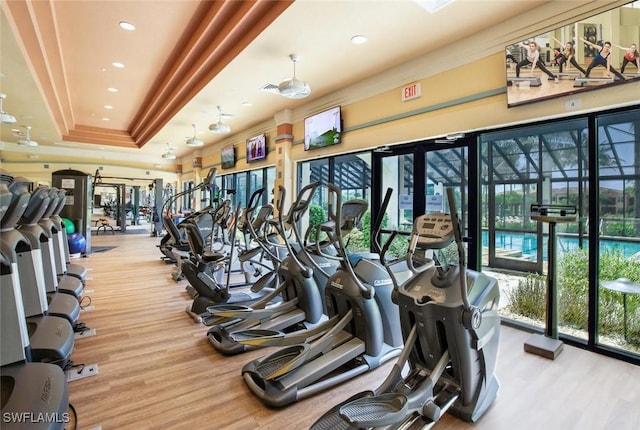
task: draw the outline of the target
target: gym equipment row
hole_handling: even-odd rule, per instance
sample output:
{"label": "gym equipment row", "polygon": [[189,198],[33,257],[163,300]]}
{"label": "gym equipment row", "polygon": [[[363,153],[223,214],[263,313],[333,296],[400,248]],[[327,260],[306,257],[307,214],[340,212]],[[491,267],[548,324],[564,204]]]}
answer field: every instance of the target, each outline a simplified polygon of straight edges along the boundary
{"label": "gym equipment row", "polygon": [[[82,266],[70,263],[65,230],[59,215],[66,201],[65,191],[42,186],[29,193],[30,182],[2,171],[0,175],[0,193],[2,213],[0,242],[2,309],[2,372],[3,414],[49,414],[47,422],[21,423],[19,419],[3,423],[3,428],[16,428],[26,424],[31,428],[63,428],[65,422],[69,421],[67,383],[97,373],[97,365],[74,364],[71,357],[75,340],[90,336],[96,333],[79,320],[87,271]],[[40,393],[32,387],[44,387],[45,392]]]}
{"label": "gym equipment row", "polygon": [[[249,228],[252,237],[271,258],[277,277],[276,287],[262,299],[247,303],[228,302],[224,296],[207,307],[207,337],[216,350],[229,355],[267,346],[279,349],[245,364],[242,370],[243,379],[252,393],[269,406],[282,407],[328,389],[395,359],[391,372],[379,387],[359,394],[333,407],[313,425],[313,429],[358,428],[423,428],[431,426],[447,411],[467,421],[477,421],[495,400],[499,386],[495,373],[499,340],[499,317],[496,310],[499,299],[499,288],[495,279],[466,268],[464,249],[452,191],[448,190],[450,213],[426,214],[415,219],[406,254],[398,258],[387,256],[392,241],[401,233],[392,230],[384,244],[380,243],[382,221],[377,219],[372,232],[379,253],[351,254],[343,239],[359,222],[369,203],[359,199],[342,202],[340,190],[330,183],[328,219],[316,228],[312,226],[303,234],[299,231],[300,222],[320,184],[315,182],[302,189],[288,211],[284,209],[285,189],[280,187],[278,194],[276,219],[260,220],[256,225],[269,225],[273,232],[268,240],[254,229]],[[448,262],[440,250],[452,244],[456,245],[457,261]],[[257,210],[253,201],[245,211],[246,223]],[[193,222],[186,230],[196,235],[198,226]],[[383,204],[382,214],[392,194],[389,189]],[[232,267],[226,264],[223,269],[228,274]],[[273,251],[283,246],[284,252]]]}

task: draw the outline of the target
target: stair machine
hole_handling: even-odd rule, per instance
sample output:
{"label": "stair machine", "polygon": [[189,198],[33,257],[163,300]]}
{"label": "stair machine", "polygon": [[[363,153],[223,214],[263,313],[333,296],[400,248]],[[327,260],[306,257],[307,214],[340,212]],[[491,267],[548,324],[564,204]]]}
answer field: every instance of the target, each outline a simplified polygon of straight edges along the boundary
{"label": "stair machine", "polygon": [[44,206],[31,205],[28,191],[22,187],[15,187],[11,190],[13,198],[2,220],[0,243],[5,260],[11,265],[14,276],[11,280],[16,283],[15,290],[19,293],[21,308],[19,312],[25,319],[27,329],[28,341],[31,345],[31,361],[48,362],[55,364],[64,369],[69,365],[71,353],[73,349],[73,330],[70,323],[66,319],[47,315],[47,301],[42,278],[42,257],[38,249],[32,249],[31,245],[33,238],[30,234],[24,235],[14,228],[23,213],[28,209],[43,210]]}
{"label": "stair machine", "polygon": [[[49,220],[50,213],[56,208],[58,195],[57,190],[41,187],[32,192],[27,209],[21,218],[18,230],[24,237],[29,239],[33,251],[40,253],[41,264],[36,264],[36,267],[41,267],[42,279],[32,279],[31,282],[43,281],[48,308],[48,315],[60,317],[67,319],[77,334],[83,333],[88,329],[84,323],[79,323],[80,303],[72,294],[57,293],[57,277],[55,267],[54,245],[52,237],[55,233],[53,225]],[[39,205],[41,210],[37,210]]]}
{"label": "stair machine", "polygon": [[[322,294],[326,278],[318,278],[301,257],[306,253],[306,246],[294,246],[293,238],[297,244],[302,243],[300,234],[297,226],[308,209],[313,195],[320,185],[319,181],[306,186],[302,189],[286,214],[284,208],[286,192],[283,186],[279,187],[278,198],[278,217],[275,226],[286,250],[286,255],[277,269],[277,275],[280,283],[270,296],[250,306],[222,305],[209,307],[209,312],[215,317],[220,318],[219,323],[208,331],[207,336],[211,344],[218,350],[227,354],[235,354],[263,346],[295,344],[326,331]],[[281,255],[275,255],[270,246],[274,244],[266,237],[261,244],[272,259],[280,259]],[[269,305],[269,301],[279,294],[282,302]],[[306,260],[312,260],[308,255]],[[318,279],[323,283],[318,285]]]}
{"label": "stair machine", "polygon": [[[362,392],[331,409],[312,425],[312,430],[365,428],[388,429],[418,429],[431,428],[446,411],[466,421],[474,422],[482,416],[495,399],[499,386],[495,373],[499,342],[500,320],[496,309],[499,299],[499,288],[496,280],[481,273],[466,269],[464,250],[452,190],[447,190],[451,214],[435,213],[420,216],[415,220],[408,250],[404,258],[389,261],[384,264],[394,280],[394,300],[399,305],[405,346],[398,360],[385,380],[376,390]],[[436,265],[422,264],[424,251],[441,249],[455,241],[457,246],[458,264],[442,264],[436,259]],[[410,270],[411,277],[399,284],[393,266],[405,262]],[[385,243],[383,257],[397,233],[395,231]],[[403,378],[402,373],[407,364],[409,370]]]}
{"label": "stair machine", "polygon": [[[230,233],[226,233],[223,225],[227,224],[228,212],[224,207],[231,207],[223,203],[222,210],[217,210],[214,216],[214,227],[221,226],[220,234],[212,238],[211,246],[216,247],[215,252],[207,247],[205,240],[195,223],[181,223],[180,227],[186,231],[191,250],[191,255],[189,259],[183,262],[183,271],[192,288],[198,293],[192,304],[185,311],[197,322],[201,322],[211,316],[207,307],[222,303],[246,305],[257,301],[267,296],[272,300],[277,298],[270,295],[276,285],[277,279],[275,272],[266,265],[262,266],[269,269],[267,273],[252,271],[258,277],[249,290],[238,291],[231,293],[231,288],[247,287],[250,282],[231,285],[231,274],[237,259],[240,263],[239,271],[244,269],[244,265],[254,255],[250,252],[238,251],[238,242],[236,235],[241,214],[240,204],[235,210]],[[260,189],[252,195],[250,202],[252,206],[248,209],[249,213],[254,213],[265,189]],[[250,275],[245,274],[245,281],[251,281]],[[259,264],[256,259],[254,263]]]}
{"label": "stair machine", "polygon": [[[12,251],[3,247],[0,256],[0,297],[2,334],[0,352],[0,385],[1,397],[0,412],[3,418],[2,428],[6,430],[14,429],[53,430],[64,430],[69,405],[68,398],[68,388],[65,374],[59,366],[47,363],[36,363],[28,362],[31,358],[28,329],[24,313],[17,270],[17,263],[11,262],[4,251]],[[10,205],[11,195],[5,183],[0,183],[0,194],[3,224],[4,222],[5,209]],[[27,416],[31,417],[48,416],[49,420],[26,422]]]}
{"label": "stair machine", "polygon": [[50,201],[44,193],[35,193],[32,197],[24,186],[9,184],[9,189],[13,194],[13,199],[2,220],[0,242],[3,254],[10,264],[15,265],[15,275],[17,280],[27,326],[33,361],[44,362],[53,362],[63,368],[69,363],[74,341],[73,328],[67,319],[47,315],[48,308],[42,267],[42,256],[39,245],[39,238],[32,235],[27,231],[25,235],[16,229],[17,221],[25,214],[29,217],[40,217]]}
{"label": "stair machine", "polygon": [[[56,262],[69,260],[68,247],[67,243],[66,232],[62,225],[62,231],[64,232],[63,245],[58,244],[57,237],[49,236],[49,240],[53,240],[52,252],[49,256],[51,259],[51,268],[56,274],[55,287],[47,285],[47,291],[56,288],[58,292],[71,295],[78,300],[81,300],[84,289],[84,284],[82,280],[76,276],[68,274],[61,274],[65,269]],[[23,177],[15,177],[8,175],[11,178],[9,188],[22,187],[29,188],[31,181]],[[58,210],[53,203],[49,202],[52,206],[50,209],[51,211]],[[49,229],[50,225],[46,225],[45,232]],[[50,199],[52,196],[45,196]],[[42,252],[46,252],[47,249]]]}
{"label": "stair machine", "polygon": [[[68,391],[64,373],[60,367],[51,364],[39,363],[27,363],[27,357],[30,353],[29,339],[16,265],[5,255],[5,251],[12,252],[3,246],[0,255],[0,325],[2,329],[0,352],[0,385],[1,397],[0,412],[3,417],[24,417],[24,413],[35,414],[47,414],[61,418],[68,408]],[[14,212],[16,204],[26,205],[26,200],[14,201],[13,194],[8,188],[7,184],[3,180],[0,184],[0,218],[4,226],[6,212]],[[64,422],[58,423],[30,423],[29,428],[38,429],[64,429]],[[17,422],[20,420],[3,419],[3,429],[25,428],[28,424]],[[34,390],[33,387],[43,387],[43,390]]]}
{"label": "stair machine", "polygon": [[[402,348],[402,338],[397,306],[391,302],[392,282],[382,267],[378,267],[383,274],[381,279],[368,273],[376,268],[374,262],[364,265],[360,261],[356,267],[368,267],[362,274],[355,270],[347,253],[342,234],[343,216],[347,226],[353,209],[361,211],[361,204],[356,204],[352,207],[342,205],[340,189],[329,183],[329,223],[322,227],[326,232],[331,225],[338,247],[340,266],[331,277],[325,288],[324,293],[327,315],[332,322],[330,329],[311,341],[282,348],[273,353],[249,362],[242,368],[242,375],[249,389],[267,405],[279,407],[304,399],[375,368],[398,356]],[[365,283],[361,277],[364,273],[373,283]]]}
{"label": "stair machine", "polygon": [[[9,184],[8,188],[12,195],[12,200],[4,215],[0,229],[0,244],[4,258],[12,268],[17,290],[21,297],[22,315],[26,317],[26,323],[30,352],[27,357],[30,361],[56,364],[65,371],[68,382],[97,374],[98,370],[97,365],[74,364],[70,358],[74,343],[74,332],[68,316],[63,318],[49,315],[44,276],[43,255],[38,242],[44,235],[37,236],[28,231],[22,232],[14,227],[18,220],[38,219],[46,209],[50,201],[45,188],[43,193],[39,187],[31,196],[21,182]],[[2,183],[7,184],[11,179],[11,175],[1,174]]]}

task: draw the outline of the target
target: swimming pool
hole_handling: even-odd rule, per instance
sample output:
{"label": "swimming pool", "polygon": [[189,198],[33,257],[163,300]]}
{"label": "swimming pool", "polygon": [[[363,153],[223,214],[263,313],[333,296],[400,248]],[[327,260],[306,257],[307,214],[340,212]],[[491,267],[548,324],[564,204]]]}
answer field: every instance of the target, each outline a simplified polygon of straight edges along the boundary
{"label": "swimming pool", "polygon": [[[496,233],[496,248],[504,250],[522,252],[522,259],[535,259],[537,252],[537,243],[538,239],[536,233],[508,232],[501,231]],[[625,257],[629,257],[640,252],[640,241],[630,241],[607,239],[599,239],[601,250],[620,250]],[[574,236],[558,235],[557,240],[558,252],[564,252],[579,248],[579,239]],[[489,247],[489,238],[487,230],[482,230],[482,243],[483,247]],[[546,260],[547,252],[547,242],[548,236],[544,234],[543,241],[543,259]],[[589,240],[583,238],[584,248],[588,247]]]}

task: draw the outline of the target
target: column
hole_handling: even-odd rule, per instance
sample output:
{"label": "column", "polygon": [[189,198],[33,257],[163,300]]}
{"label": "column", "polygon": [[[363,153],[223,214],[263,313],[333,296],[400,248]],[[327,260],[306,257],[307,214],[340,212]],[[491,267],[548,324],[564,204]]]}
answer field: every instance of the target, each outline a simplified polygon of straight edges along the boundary
{"label": "column", "polygon": [[275,151],[276,155],[276,174],[274,196],[274,202],[279,200],[277,195],[279,186],[283,186],[286,191],[286,195],[284,203],[285,208],[290,207],[294,190],[294,171],[291,158],[291,151],[293,140],[293,114],[290,108],[274,114],[276,125],[277,134],[274,140],[276,145]]}

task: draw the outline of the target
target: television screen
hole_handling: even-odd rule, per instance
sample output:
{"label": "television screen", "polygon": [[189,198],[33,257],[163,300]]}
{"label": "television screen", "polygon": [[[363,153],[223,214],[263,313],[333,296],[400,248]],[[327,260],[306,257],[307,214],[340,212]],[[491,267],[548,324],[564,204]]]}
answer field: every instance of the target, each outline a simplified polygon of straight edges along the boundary
{"label": "television screen", "polygon": [[235,147],[232,145],[224,147],[221,151],[221,167],[226,169],[229,168],[233,168],[235,165]]}
{"label": "television screen", "polygon": [[640,0],[609,11],[575,22],[546,33],[535,35],[505,48],[506,62],[507,97],[508,107],[619,85],[640,80],[640,64],[638,59],[638,43],[637,36],[640,29]]}
{"label": "television screen", "polygon": [[246,162],[252,162],[262,160],[266,158],[266,134],[260,134],[260,135],[247,139],[246,144]]}
{"label": "television screen", "polygon": [[333,108],[305,118],[304,125],[304,131],[305,135],[304,146],[305,150],[324,147],[340,143],[341,137],[341,114],[340,105]]}

